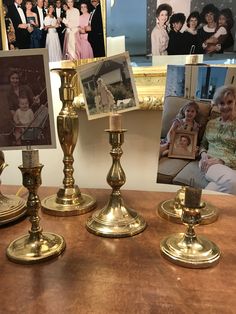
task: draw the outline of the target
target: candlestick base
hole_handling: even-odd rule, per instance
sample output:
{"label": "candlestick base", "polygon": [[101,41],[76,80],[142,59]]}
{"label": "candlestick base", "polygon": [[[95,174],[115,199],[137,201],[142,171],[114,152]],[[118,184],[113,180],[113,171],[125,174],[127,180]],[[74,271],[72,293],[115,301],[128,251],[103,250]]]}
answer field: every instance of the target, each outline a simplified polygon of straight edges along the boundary
{"label": "candlestick base", "polygon": [[42,232],[38,240],[35,239],[31,240],[30,235],[25,235],[11,242],[7,249],[7,257],[13,262],[23,264],[32,264],[51,259],[55,257],[60,255],[64,250],[66,246],[64,239],[62,236],[52,233],[46,232]]}
{"label": "candlestick base", "polygon": [[21,198],[17,196],[13,195],[2,195],[0,191],[0,226],[3,225],[13,222],[17,220],[27,214],[26,202]]}
{"label": "candlestick base", "polygon": [[72,188],[60,188],[57,194],[49,196],[42,200],[41,205],[42,203],[42,211],[48,214],[58,216],[71,216],[78,215],[86,213],[90,211],[96,207],[96,200],[92,196],[85,194],[81,193],[77,185]]}
{"label": "candlestick base", "polygon": [[202,236],[198,236],[191,239],[191,241],[187,241],[189,240],[183,232],[178,234],[173,234],[161,241],[160,248],[163,256],[174,264],[190,268],[207,268],[215,265],[218,263],[220,256],[220,251],[216,244]]}
{"label": "candlestick base", "polygon": [[[184,206],[185,198],[185,187],[180,187],[182,188],[178,190],[174,199],[166,200],[162,202],[158,205],[157,211],[159,215],[163,218],[175,223],[182,223],[181,219],[182,211],[182,207]],[[219,214],[219,210],[214,206],[210,203],[201,201],[199,209],[201,213],[201,220],[200,224],[206,225],[215,222],[218,218]]]}
{"label": "candlestick base", "polygon": [[86,225],[87,230],[92,233],[100,236],[107,237],[126,237],[135,235],[143,231],[146,227],[146,223],[142,216],[138,215],[133,209],[127,208],[124,204],[123,200],[120,195],[115,196],[111,195],[110,199],[107,205],[102,209],[97,211],[87,220]]}

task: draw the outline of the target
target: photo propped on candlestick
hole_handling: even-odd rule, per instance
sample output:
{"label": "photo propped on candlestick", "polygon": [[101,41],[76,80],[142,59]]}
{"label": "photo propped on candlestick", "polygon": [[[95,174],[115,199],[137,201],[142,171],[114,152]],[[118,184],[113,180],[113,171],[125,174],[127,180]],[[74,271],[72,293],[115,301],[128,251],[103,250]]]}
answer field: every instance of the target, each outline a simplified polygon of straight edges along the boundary
{"label": "photo propped on candlestick", "polygon": [[100,118],[124,112],[138,109],[139,102],[136,87],[134,80],[132,69],[128,52],[105,58],[102,60],[77,67],[77,70],[81,88],[84,98],[87,115],[89,120]]}

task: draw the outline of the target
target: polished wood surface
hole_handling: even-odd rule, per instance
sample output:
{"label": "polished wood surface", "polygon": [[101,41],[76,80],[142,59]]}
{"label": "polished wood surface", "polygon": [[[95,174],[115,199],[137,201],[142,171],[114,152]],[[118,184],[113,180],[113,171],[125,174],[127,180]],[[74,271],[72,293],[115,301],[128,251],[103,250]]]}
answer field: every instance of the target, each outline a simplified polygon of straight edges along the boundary
{"label": "polished wood surface", "polygon": [[[0,255],[0,313],[48,314],[81,313],[172,313],[206,313],[219,314],[236,313],[236,238],[235,225],[236,219],[236,196],[212,195],[205,195],[203,198],[219,208],[220,214],[218,221],[212,224],[197,227],[196,232],[207,237],[218,245],[222,252],[219,264],[212,268],[204,269],[189,269],[174,265],[163,258],[160,253],[159,246],[161,239],[172,233],[185,232],[185,226],[169,222],[159,217],[157,213],[157,206],[159,202],[174,197],[175,193],[165,193],[123,190],[122,194],[126,204],[140,213],[146,219],[148,226],[144,232],[131,238],[112,239],[99,237],[89,233],[85,228],[85,223],[91,212],[81,216],[67,217],[56,217],[40,213],[42,230],[53,232],[64,236],[67,246],[63,256],[53,260],[34,265],[20,265],[9,262],[5,254],[6,248],[11,241],[28,232],[30,225],[27,219],[1,228]],[[111,190],[87,189],[81,191],[97,197],[98,208],[102,207],[108,199]],[[41,198],[54,193],[58,189],[39,187],[39,194]],[[5,194],[14,194],[19,188],[2,186],[1,191]]]}

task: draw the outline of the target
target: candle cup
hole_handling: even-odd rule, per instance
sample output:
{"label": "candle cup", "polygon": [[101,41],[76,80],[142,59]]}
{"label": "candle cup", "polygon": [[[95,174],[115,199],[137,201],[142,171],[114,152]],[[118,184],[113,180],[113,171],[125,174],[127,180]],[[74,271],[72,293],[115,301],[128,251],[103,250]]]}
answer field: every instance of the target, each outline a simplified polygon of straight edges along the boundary
{"label": "candle cup", "polygon": [[[188,187],[182,186],[177,192],[175,197],[174,199],[170,199],[163,201],[159,204],[158,203],[157,211],[159,215],[160,216],[165,219],[166,219],[175,223],[182,223],[181,217],[183,208],[185,204],[185,198],[186,188]],[[200,209],[201,215],[201,224],[209,224],[214,222],[218,219],[219,213],[219,209],[214,206],[208,202],[203,201],[202,202],[200,198],[200,203],[198,199],[194,205],[198,204],[198,206],[195,206]],[[187,204],[188,205],[189,205],[189,201],[191,202],[190,198],[188,193],[187,199],[188,197]],[[200,196],[200,191],[198,196],[199,198]]]}

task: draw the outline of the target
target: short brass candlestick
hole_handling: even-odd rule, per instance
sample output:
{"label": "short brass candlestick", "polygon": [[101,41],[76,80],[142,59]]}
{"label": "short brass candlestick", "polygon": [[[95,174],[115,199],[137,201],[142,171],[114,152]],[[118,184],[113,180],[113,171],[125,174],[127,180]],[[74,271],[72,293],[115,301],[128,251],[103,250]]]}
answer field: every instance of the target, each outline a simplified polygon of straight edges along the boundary
{"label": "short brass candlestick", "polygon": [[[183,185],[177,192],[175,197],[176,198],[163,201],[158,205],[158,214],[163,218],[176,223],[182,223],[181,217],[182,213],[182,209],[184,204],[185,196],[185,188]],[[208,202],[202,201],[201,201],[199,209],[201,213],[201,224],[209,224],[215,222],[218,218],[219,214],[219,210],[214,206]]]}
{"label": "short brass candlestick", "polygon": [[[0,190],[0,226],[14,221],[25,215],[26,215],[27,211],[26,206],[26,202],[21,198],[15,195],[3,195]],[[0,176],[7,165],[5,161],[4,155],[2,151],[0,151]],[[1,185],[1,180],[0,183]]]}
{"label": "short brass candlestick", "polygon": [[40,208],[40,200],[37,194],[38,187],[41,185],[41,171],[44,166],[40,165],[35,167],[30,168],[26,168],[22,166],[19,167],[22,173],[23,177],[23,185],[28,189],[29,193],[27,204],[28,211],[30,215],[30,221],[32,225],[29,231],[29,235],[25,235],[11,242],[7,249],[7,257],[12,261],[18,263],[26,264],[30,264],[37,263],[42,261],[47,260],[60,255],[64,251],[65,247],[65,242],[63,237],[59,235],[52,233],[46,232],[42,232],[42,229],[39,224],[39,219],[38,212]]}
{"label": "short brass candlestick", "polygon": [[73,166],[74,159],[73,158],[73,153],[77,140],[78,136],[79,124],[78,115],[75,110],[73,103],[74,97],[74,86],[73,81],[76,74],[76,69],[55,69],[60,76],[61,81],[60,94],[60,98],[62,102],[62,108],[57,118],[57,124],[58,136],[64,155],[63,164],[64,162],[64,172],[63,187],[59,188],[57,193],[42,200],[43,211],[48,214],[59,216],[69,216],[82,214],[91,210],[96,206],[96,202],[94,198],[85,194],[81,194],[79,187],[73,183],[75,183],[73,176],[74,169]]}
{"label": "short brass candlestick", "polygon": [[106,130],[109,134],[109,141],[112,147],[110,153],[113,160],[112,165],[107,176],[107,182],[112,188],[112,192],[109,200],[106,206],[100,210],[96,211],[87,221],[86,224],[87,230],[95,234],[106,237],[123,237],[132,236],[141,232],[145,229],[146,223],[144,219],[132,209],[125,206],[123,199],[121,195],[120,188],[124,185],[126,178],[124,171],[120,163],[120,159],[123,153],[121,146],[124,141],[124,132],[127,131],[123,129],[119,131]]}
{"label": "short brass candlestick", "polygon": [[202,236],[197,236],[195,232],[194,227],[201,222],[201,212],[200,208],[192,208],[185,205],[182,210],[182,220],[185,225],[187,225],[187,229],[185,233],[173,234],[162,240],[160,246],[161,252],[164,257],[175,264],[186,267],[191,268],[207,268],[215,265],[218,261],[220,257],[220,251],[216,244],[215,244],[206,238]]}

